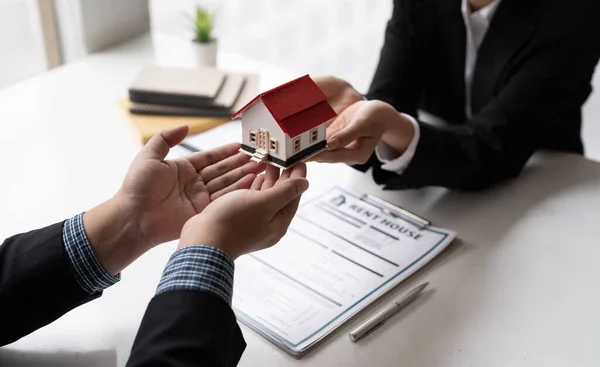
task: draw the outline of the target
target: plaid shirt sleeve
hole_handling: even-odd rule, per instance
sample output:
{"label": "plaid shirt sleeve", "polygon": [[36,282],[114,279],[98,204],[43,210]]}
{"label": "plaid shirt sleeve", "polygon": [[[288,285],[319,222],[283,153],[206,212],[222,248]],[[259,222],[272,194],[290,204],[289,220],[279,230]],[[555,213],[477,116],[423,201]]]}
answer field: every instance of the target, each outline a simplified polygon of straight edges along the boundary
{"label": "plaid shirt sleeve", "polygon": [[83,213],[80,214],[65,221],[62,232],[64,246],[70,261],[70,268],[76,280],[83,290],[92,295],[100,292],[114,284],[120,280],[120,275],[113,276],[107,272],[97,258],[85,233],[82,219]]}
{"label": "plaid shirt sleeve", "polygon": [[158,294],[173,290],[196,290],[211,293],[221,298],[231,305],[233,287],[234,263],[228,254],[221,250],[210,246],[202,245],[190,245],[176,251],[171,257],[166,266],[156,292]]}

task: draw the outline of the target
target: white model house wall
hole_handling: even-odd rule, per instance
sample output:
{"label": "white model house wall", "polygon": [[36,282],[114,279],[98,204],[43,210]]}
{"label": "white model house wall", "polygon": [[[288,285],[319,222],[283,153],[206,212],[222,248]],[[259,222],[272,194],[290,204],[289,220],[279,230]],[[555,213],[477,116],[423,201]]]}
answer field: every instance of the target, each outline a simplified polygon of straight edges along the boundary
{"label": "white model house wall", "polygon": [[299,152],[294,152],[294,142],[295,138],[300,137],[300,151],[302,151],[317,143],[321,142],[326,139],[326,124],[324,123],[316,127],[318,133],[317,138],[314,142],[311,143],[311,133],[312,129],[301,134],[294,138],[290,138],[289,136],[285,136],[286,140],[285,144],[286,148],[286,160]]}
{"label": "white model house wall", "polygon": [[258,148],[256,143],[250,142],[250,130],[258,133],[258,129],[265,129],[269,131],[270,139],[277,141],[278,145],[277,153],[269,149],[269,154],[274,157],[284,160],[287,160],[285,149],[286,135],[270,113],[262,101],[258,100],[242,114],[242,121],[243,133],[242,142],[243,144],[253,148]]}

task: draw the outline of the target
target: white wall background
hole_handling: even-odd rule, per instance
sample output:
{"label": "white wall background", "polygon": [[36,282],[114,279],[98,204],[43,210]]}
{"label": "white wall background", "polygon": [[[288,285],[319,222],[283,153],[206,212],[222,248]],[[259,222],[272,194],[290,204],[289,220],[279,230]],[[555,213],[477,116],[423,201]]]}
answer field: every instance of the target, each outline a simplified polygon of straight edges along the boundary
{"label": "white wall background", "polygon": [[88,54],[114,45],[120,42],[142,34],[149,30],[149,13],[147,0],[54,0],[58,21],[64,62],[73,61]]}
{"label": "white wall background", "polygon": [[[243,54],[247,56],[283,66],[300,74],[333,74],[349,79],[361,90],[366,90],[374,71],[382,41],[386,22],[391,12],[392,4],[391,0],[225,0],[200,2],[217,11],[217,27],[216,31],[222,49]],[[192,12],[197,1],[192,0],[150,0],[151,18],[152,29],[159,32],[173,34],[191,39],[192,35],[184,14]]]}
{"label": "white wall background", "polygon": [[[67,62],[83,57],[89,53],[108,47],[130,38],[144,33],[149,30],[148,0],[52,0],[55,8],[63,59]],[[47,69],[42,29],[36,0],[0,0],[0,89],[36,74],[43,72]]]}
{"label": "white wall background", "polygon": [[79,0],[80,4],[83,30],[85,43],[87,53],[91,52],[109,47],[123,41],[147,32],[149,29],[149,13],[147,0]]}
{"label": "white wall background", "polygon": [[42,35],[41,35],[39,18],[35,2],[31,0],[0,0],[0,88],[41,72],[46,69],[46,63]]}

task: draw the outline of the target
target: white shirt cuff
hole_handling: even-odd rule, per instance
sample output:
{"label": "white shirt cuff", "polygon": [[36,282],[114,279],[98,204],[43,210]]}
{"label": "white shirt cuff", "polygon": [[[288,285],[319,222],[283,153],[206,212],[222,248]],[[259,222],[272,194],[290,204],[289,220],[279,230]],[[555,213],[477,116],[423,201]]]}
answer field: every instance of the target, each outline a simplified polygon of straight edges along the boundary
{"label": "white shirt cuff", "polygon": [[379,142],[375,149],[375,153],[377,158],[382,164],[381,168],[388,171],[401,175],[411,162],[414,156],[418,142],[420,138],[420,127],[416,120],[412,116],[405,114],[400,114],[409,120],[413,124],[414,130],[414,135],[412,140],[405,151],[401,154],[397,152],[391,147],[383,141]]}

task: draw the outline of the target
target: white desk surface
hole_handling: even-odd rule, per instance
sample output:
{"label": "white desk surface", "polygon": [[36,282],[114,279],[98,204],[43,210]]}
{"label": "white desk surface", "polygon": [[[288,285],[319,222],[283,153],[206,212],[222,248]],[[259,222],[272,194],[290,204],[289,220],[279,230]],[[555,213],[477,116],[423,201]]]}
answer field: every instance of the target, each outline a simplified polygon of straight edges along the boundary
{"label": "white desk surface", "polygon": [[[291,358],[242,325],[248,346],[239,365],[244,366],[537,366],[599,366],[600,305],[600,165],[575,155],[538,154],[519,179],[480,193],[459,193],[437,188],[382,193],[369,177],[342,165],[309,165],[310,194],[335,184],[363,192],[371,191],[431,219],[436,224],[457,230],[460,238],[442,256],[386,299],[392,298],[421,281],[431,281],[431,290],[363,341],[353,345],[346,334],[376,309],[369,310],[300,362]],[[141,66],[152,61],[151,43],[147,37],[98,54],[0,91],[0,153],[3,160],[0,172],[0,238],[59,221],[87,209],[110,197],[117,189],[130,162],[140,147],[116,104]],[[139,323],[175,243],[170,243],[150,251],[122,273],[122,281],[105,292],[103,297],[74,310],[52,324],[0,350],[0,366],[124,366]],[[284,70],[233,55],[221,55],[222,67],[262,73],[264,88],[295,77]]]}

